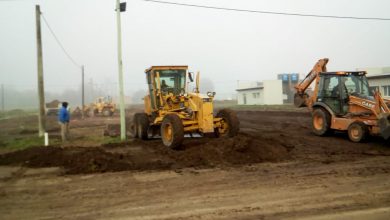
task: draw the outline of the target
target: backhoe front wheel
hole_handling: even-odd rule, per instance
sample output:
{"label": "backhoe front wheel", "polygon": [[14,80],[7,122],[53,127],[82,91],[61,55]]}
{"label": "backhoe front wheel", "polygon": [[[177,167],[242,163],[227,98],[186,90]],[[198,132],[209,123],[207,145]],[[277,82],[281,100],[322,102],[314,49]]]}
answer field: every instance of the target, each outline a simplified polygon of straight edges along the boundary
{"label": "backhoe front wheel", "polygon": [[353,142],[361,142],[365,140],[368,134],[368,129],[366,125],[362,122],[352,122],[348,128],[348,133],[349,139]]}
{"label": "backhoe front wheel", "polygon": [[229,109],[222,109],[217,113],[217,117],[222,119],[221,121],[221,125],[220,127],[215,129],[215,132],[217,137],[222,136],[233,137],[237,135],[239,130],[239,121],[235,112]]}
{"label": "backhoe front wheel", "polygon": [[319,136],[322,136],[326,135],[330,132],[331,118],[330,114],[325,110],[322,108],[317,108],[313,111],[312,118],[312,129],[315,134]]}
{"label": "backhoe front wheel", "polygon": [[164,118],[161,125],[161,132],[162,140],[164,145],[173,149],[177,149],[182,143],[184,139],[184,128],[182,122],[182,121],[178,115],[174,114],[166,114]]}

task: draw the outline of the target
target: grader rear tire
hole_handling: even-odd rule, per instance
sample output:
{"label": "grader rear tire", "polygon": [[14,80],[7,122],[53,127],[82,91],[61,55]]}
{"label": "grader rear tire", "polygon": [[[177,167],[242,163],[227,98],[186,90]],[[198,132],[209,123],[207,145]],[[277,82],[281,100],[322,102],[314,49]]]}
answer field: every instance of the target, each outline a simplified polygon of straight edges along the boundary
{"label": "grader rear tire", "polygon": [[218,118],[222,118],[222,126],[224,127],[223,130],[225,130],[225,133],[220,132],[219,129],[216,129],[216,136],[222,136],[233,137],[237,135],[239,131],[239,121],[235,112],[229,109],[221,109],[217,114],[217,116]]}
{"label": "grader rear tire", "polygon": [[145,113],[139,113],[138,118],[137,127],[137,131],[139,138],[141,138],[143,140],[147,140],[148,138],[149,120],[148,115]]}
{"label": "grader rear tire", "polygon": [[130,134],[130,137],[134,138],[138,138],[138,122],[139,114],[141,113],[135,113],[133,117],[133,118],[132,122],[127,124],[128,129]]}
{"label": "grader rear tire", "polygon": [[164,145],[173,149],[176,149],[181,146],[182,143],[184,139],[184,128],[181,120],[178,115],[174,114],[169,114],[164,116],[164,118],[161,125],[161,132],[162,140]]}
{"label": "grader rear tire", "polygon": [[111,116],[111,112],[109,108],[104,108],[102,111],[102,115],[106,117],[107,117]]}

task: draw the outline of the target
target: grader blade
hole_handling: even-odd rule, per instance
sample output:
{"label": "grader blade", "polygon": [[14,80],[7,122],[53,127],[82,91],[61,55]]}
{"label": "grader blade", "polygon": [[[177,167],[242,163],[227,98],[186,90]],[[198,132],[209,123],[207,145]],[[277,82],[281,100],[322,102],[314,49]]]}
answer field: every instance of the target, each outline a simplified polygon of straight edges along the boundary
{"label": "grader blade", "polygon": [[380,128],[381,136],[385,139],[387,140],[390,136],[390,114],[388,113],[386,114],[381,114],[378,121],[378,124]]}

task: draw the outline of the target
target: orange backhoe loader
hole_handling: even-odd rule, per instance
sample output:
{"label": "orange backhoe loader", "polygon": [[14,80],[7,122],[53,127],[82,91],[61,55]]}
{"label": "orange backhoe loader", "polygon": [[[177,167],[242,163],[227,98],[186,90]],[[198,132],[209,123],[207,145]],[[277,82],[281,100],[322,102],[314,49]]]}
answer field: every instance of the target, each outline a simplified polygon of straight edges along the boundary
{"label": "orange backhoe loader", "polygon": [[[301,82],[295,86],[296,92],[294,99],[294,103],[296,107],[308,107],[312,113],[312,129],[315,134],[321,136],[328,134],[333,130],[342,131],[347,131],[350,140],[354,142],[362,142],[368,135],[381,136],[387,140],[390,136],[390,100],[383,99],[379,91],[371,91],[364,71],[349,71],[327,72],[326,66],[328,62],[327,57],[318,61],[313,68]],[[314,82],[315,82],[313,95],[309,96],[306,92],[307,88]]]}

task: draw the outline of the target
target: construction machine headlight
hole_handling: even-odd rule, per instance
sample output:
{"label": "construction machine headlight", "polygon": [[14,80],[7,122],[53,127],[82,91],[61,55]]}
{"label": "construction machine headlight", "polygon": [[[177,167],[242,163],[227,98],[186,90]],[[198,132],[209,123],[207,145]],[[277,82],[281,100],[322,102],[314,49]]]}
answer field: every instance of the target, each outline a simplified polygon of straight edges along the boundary
{"label": "construction machine headlight", "polygon": [[216,93],[214,92],[207,92],[207,96],[212,97],[214,97]]}

